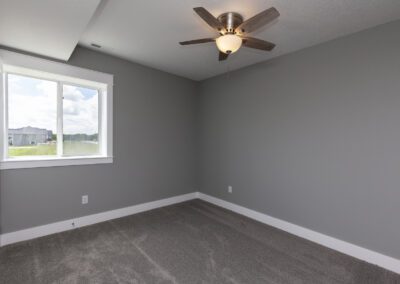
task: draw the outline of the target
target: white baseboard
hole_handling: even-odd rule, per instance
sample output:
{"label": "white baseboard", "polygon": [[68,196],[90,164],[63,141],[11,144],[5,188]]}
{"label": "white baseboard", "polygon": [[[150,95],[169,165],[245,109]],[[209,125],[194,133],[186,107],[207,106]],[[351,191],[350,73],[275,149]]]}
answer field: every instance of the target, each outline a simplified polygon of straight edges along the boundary
{"label": "white baseboard", "polygon": [[36,238],[73,229],[90,225],[138,213],[174,204],[190,200],[197,198],[198,194],[196,192],[150,202],[140,204],[128,207],[118,209],[95,214],[63,221],[53,223],[21,230],[0,235],[0,246],[2,246]]}
{"label": "white baseboard", "polygon": [[351,256],[394,272],[400,274],[400,260],[394,258],[344,241],[314,231],[268,215],[235,204],[230,202],[201,193],[198,193],[198,198],[210,203],[237,213],[282,230],[332,249]]}
{"label": "white baseboard", "polygon": [[118,218],[162,207],[194,199],[198,198],[213,204],[232,211],[263,223],[277,228],[324,246],[373,264],[400,274],[400,260],[385,255],[341,240],[314,231],[268,215],[261,213],[233,203],[198,192],[186,194],[137,205],[86,216],[35,227],[0,235],[0,246],[6,245],[36,238],[77,228],[86,226]]}

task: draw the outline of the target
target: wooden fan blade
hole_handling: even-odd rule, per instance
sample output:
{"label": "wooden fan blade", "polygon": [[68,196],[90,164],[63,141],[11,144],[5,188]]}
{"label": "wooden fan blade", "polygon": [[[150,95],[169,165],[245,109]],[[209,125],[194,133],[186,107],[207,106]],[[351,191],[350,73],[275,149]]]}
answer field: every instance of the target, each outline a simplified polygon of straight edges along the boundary
{"label": "wooden fan blade", "polygon": [[229,55],[230,54],[222,53],[224,52],[219,52],[219,61],[222,61],[227,59]]}
{"label": "wooden fan blade", "polygon": [[270,42],[255,38],[249,37],[242,37],[243,41],[243,45],[250,48],[258,49],[267,51],[271,51],[275,46],[275,44]]}
{"label": "wooden fan blade", "polygon": [[184,45],[197,44],[210,42],[214,42],[216,40],[212,38],[204,38],[202,39],[191,40],[187,41],[179,42],[180,45]]}
{"label": "wooden fan blade", "polygon": [[193,9],[207,24],[216,30],[220,32],[224,30],[225,30],[225,28],[221,22],[216,19],[213,15],[204,8],[202,7],[197,7]]}
{"label": "wooden fan blade", "polygon": [[276,8],[272,7],[260,13],[245,21],[236,28],[236,32],[237,31],[241,33],[249,33],[267,24],[277,18],[280,14]]}

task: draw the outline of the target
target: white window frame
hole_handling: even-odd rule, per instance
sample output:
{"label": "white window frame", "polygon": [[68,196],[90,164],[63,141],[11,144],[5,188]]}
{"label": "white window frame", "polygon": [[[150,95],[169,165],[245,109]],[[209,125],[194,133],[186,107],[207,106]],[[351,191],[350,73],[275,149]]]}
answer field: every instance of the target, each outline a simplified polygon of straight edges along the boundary
{"label": "white window frame", "polygon": [[[90,70],[61,63],[21,54],[0,49],[0,135],[0,169],[11,169],[62,166],[113,163],[113,75],[96,71]],[[66,84],[76,86],[95,89],[98,90],[99,102],[99,116],[98,120],[99,134],[99,154],[92,156],[61,156],[63,144],[62,132],[58,131],[57,143],[58,151],[56,156],[34,156],[8,157],[8,91],[6,78],[9,73],[57,82],[57,129],[62,131],[63,125],[63,113],[62,84]]]}

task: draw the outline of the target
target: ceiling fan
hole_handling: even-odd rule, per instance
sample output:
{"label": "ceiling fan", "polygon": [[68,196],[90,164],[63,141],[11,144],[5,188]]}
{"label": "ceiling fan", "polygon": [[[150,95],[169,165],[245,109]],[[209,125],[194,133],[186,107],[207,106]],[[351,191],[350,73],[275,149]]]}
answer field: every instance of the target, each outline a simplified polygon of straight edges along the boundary
{"label": "ceiling fan", "polygon": [[219,32],[220,36],[216,38],[205,38],[180,42],[181,45],[199,44],[200,43],[215,42],[219,51],[219,61],[226,60],[230,54],[235,52],[240,48],[242,44],[247,47],[266,51],[270,51],[276,46],[273,43],[259,39],[247,36],[248,34],[278,18],[280,14],[279,14],[278,10],[272,7],[244,21],[242,16],[240,14],[233,12],[224,13],[216,18],[203,7],[197,7],[193,9],[206,23],[218,32]]}

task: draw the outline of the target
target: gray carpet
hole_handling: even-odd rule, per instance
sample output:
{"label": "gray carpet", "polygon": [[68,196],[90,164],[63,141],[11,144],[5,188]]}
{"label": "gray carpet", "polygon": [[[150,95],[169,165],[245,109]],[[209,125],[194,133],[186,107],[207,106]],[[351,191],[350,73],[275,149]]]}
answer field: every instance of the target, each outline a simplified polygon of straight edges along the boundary
{"label": "gray carpet", "polygon": [[188,283],[364,283],[400,283],[400,276],[385,270],[315,244],[284,232],[198,200],[183,203],[99,224],[4,247],[0,249],[0,283]]}

